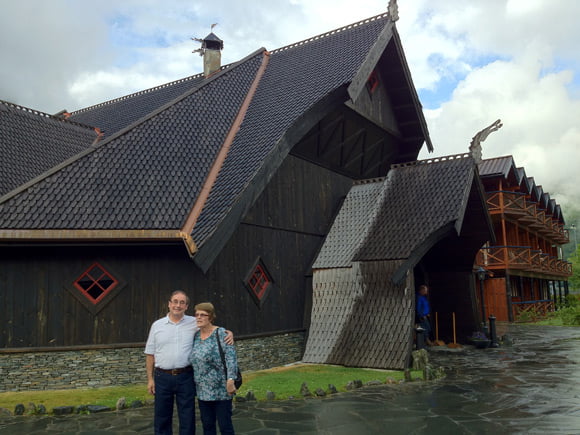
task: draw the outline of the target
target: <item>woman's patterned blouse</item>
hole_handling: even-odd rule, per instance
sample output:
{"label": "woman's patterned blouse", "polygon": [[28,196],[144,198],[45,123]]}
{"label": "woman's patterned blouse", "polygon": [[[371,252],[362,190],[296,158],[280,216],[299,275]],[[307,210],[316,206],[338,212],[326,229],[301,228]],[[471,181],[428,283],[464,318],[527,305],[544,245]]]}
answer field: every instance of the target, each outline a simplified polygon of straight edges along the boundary
{"label": "woman's patterned blouse", "polygon": [[193,348],[190,360],[194,370],[194,377],[198,399],[206,401],[227,400],[231,400],[232,396],[227,393],[226,386],[226,377],[216,338],[217,336],[221,340],[222,348],[224,352],[228,374],[227,378],[235,378],[237,370],[237,359],[234,345],[229,345],[224,342],[226,333],[224,328],[218,328],[206,339],[201,341],[200,331],[196,332],[193,343]]}

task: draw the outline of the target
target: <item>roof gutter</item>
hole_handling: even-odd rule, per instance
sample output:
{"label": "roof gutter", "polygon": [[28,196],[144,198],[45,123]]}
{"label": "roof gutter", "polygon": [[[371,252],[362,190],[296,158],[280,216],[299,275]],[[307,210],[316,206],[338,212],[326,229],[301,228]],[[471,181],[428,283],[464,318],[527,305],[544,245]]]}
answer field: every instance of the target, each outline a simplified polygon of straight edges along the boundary
{"label": "roof gutter", "polygon": [[73,230],[67,229],[37,229],[33,230],[25,229],[0,229],[0,244],[20,242],[37,242],[56,241],[65,243],[72,242],[144,242],[177,241],[183,241],[190,255],[196,254],[197,247],[190,235],[179,230],[97,230],[77,229]]}

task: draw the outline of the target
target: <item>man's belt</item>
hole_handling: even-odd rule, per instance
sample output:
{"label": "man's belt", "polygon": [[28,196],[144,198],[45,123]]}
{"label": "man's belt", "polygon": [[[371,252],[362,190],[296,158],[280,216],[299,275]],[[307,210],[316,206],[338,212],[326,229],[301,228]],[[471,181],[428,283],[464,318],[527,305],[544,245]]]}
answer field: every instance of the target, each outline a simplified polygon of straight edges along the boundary
{"label": "man's belt", "polygon": [[193,370],[192,366],[186,366],[186,367],[168,370],[157,367],[155,369],[156,371],[160,371],[160,372],[172,375],[178,375],[182,373],[188,372],[192,372]]}

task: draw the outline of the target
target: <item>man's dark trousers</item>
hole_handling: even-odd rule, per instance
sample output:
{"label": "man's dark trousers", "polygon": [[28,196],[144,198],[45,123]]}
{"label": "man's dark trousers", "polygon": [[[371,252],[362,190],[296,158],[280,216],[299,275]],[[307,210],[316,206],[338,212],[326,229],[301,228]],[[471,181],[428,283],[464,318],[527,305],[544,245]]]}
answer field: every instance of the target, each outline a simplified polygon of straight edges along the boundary
{"label": "man's dark trousers", "polygon": [[156,435],[172,435],[172,424],[174,397],[176,401],[179,421],[179,435],[188,435],[195,434],[195,386],[192,372],[186,372],[174,375],[155,370],[155,403],[154,426]]}

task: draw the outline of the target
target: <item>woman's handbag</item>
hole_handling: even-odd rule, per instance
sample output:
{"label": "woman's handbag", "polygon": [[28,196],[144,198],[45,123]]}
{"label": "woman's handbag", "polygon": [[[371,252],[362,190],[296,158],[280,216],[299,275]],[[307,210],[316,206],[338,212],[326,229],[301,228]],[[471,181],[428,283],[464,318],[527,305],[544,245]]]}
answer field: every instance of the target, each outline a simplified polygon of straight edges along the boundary
{"label": "woman's handbag", "polygon": [[[216,333],[216,338],[218,345],[219,350],[221,359],[224,367],[224,370],[226,378],[226,383],[227,381],[227,366],[226,364],[224,352],[220,341],[219,334],[220,333]],[[236,389],[239,389],[243,383],[241,371],[240,370],[237,366],[236,377],[234,380],[234,384]]]}

